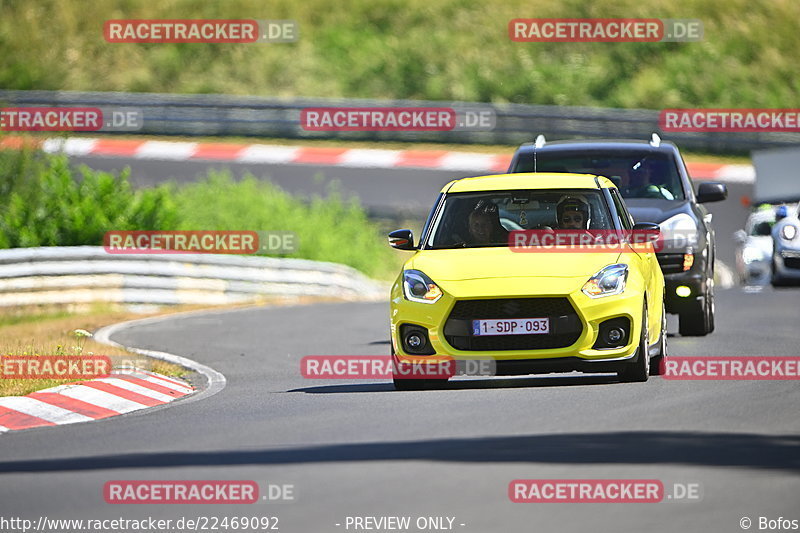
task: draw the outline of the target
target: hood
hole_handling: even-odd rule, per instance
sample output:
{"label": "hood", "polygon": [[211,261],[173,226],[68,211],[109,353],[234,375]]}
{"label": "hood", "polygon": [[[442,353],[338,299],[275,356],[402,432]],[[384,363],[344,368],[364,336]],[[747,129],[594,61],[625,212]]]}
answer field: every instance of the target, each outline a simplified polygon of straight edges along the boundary
{"label": "hood", "polygon": [[576,252],[513,252],[507,247],[495,247],[493,248],[473,248],[420,251],[407,263],[405,268],[421,270],[435,281],[457,281],[500,278],[571,278],[578,277],[587,279],[604,267],[618,262],[621,254],[617,252],[600,252],[596,253]]}
{"label": "hood", "polygon": [[771,236],[748,236],[742,248],[754,248],[758,249],[766,256],[771,256],[773,252],[773,240]]}
{"label": "hood", "polygon": [[639,198],[629,198],[624,200],[627,207],[636,222],[643,222],[660,223],[677,214],[684,213],[690,214],[689,202],[685,200],[666,200]]}

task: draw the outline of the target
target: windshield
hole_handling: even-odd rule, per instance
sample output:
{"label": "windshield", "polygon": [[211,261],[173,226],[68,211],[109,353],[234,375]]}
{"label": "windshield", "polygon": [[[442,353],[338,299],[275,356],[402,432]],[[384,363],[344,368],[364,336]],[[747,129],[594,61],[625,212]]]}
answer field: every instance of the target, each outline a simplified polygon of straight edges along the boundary
{"label": "windshield", "polygon": [[615,229],[609,212],[599,190],[593,189],[569,189],[565,190],[552,190],[484,191],[472,193],[461,193],[448,195],[438,217],[433,221],[431,235],[426,246],[433,249],[507,246],[509,231],[535,229],[576,229],[570,224],[580,224],[582,229],[597,230]]}
{"label": "windshield", "polygon": [[749,223],[749,229],[748,234],[751,236],[770,236],[771,234],[772,227],[775,223],[774,217],[770,218],[765,218],[763,217],[757,220],[751,220]]}
{"label": "windshield", "polygon": [[[537,172],[564,172],[601,175],[610,178],[619,189],[624,198],[649,198],[669,200],[684,200],[685,196],[677,169],[668,154],[654,153],[626,153],[591,156],[584,152],[571,154],[546,152],[537,154]],[[513,172],[533,172],[533,156],[520,158]]]}

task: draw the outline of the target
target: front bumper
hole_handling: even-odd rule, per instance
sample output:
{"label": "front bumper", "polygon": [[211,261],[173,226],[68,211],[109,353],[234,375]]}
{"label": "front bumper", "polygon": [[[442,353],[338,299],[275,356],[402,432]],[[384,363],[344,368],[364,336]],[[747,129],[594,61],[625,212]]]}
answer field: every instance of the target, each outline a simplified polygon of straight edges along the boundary
{"label": "front bumper", "polygon": [[[682,271],[683,254],[671,254],[657,254],[658,259],[664,275],[665,285],[665,303],[667,312],[673,314],[696,311],[702,308],[705,302],[705,295],[708,289],[707,261],[703,253],[694,254],[694,263],[688,271]],[[688,296],[678,296],[677,291],[678,287],[688,287],[690,292]]]}
{"label": "front bumper", "polygon": [[[496,362],[497,373],[523,373],[556,372],[576,370],[588,372],[605,372],[612,368],[618,370],[620,364],[630,360],[634,357],[641,333],[641,314],[643,306],[643,292],[630,283],[623,294],[594,299],[583,294],[579,289],[585,281],[581,278],[570,283],[573,289],[559,293],[556,286],[549,294],[480,294],[474,295],[461,294],[456,298],[446,292],[436,304],[422,304],[408,301],[403,296],[398,284],[392,289],[391,334],[394,351],[399,356],[409,356],[418,361],[425,358],[410,353],[404,349],[400,335],[401,325],[421,326],[427,330],[430,344],[436,355],[453,357],[458,360],[491,360]],[[535,349],[491,349],[491,346],[482,345],[480,350],[457,349],[446,337],[452,338],[452,322],[449,332],[444,329],[458,300],[532,299],[536,298],[567,299],[576,313],[579,322],[574,341],[566,346]],[[617,348],[594,349],[602,321],[623,316],[629,320],[630,327],[624,345]],[[437,357],[431,357],[431,363],[437,363]],[[489,318],[484,315],[474,318]],[[556,325],[551,316],[551,324]]]}
{"label": "front bumper", "polygon": [[[679,314],[685,311],[693,311],[703,307],[708,283],[707,277],[702,273],[694,273],[690,272],[676,274],[664,275],[665,283],[665,296],[666,312],[674,314]],[[677,289],[682,286],[691,289],[689,296],[682,297],[677,295]]]}
{"label": "front bumper", "polygon": [[789,250],[783,249],[774,254],[773,259],[773,275],[779,279],[800,280],[800,250]]}

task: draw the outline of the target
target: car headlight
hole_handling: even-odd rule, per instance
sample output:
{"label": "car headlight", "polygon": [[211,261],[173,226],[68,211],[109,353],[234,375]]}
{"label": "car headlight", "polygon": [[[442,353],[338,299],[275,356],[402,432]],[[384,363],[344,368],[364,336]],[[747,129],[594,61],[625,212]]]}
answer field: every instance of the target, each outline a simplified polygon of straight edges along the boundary
{"label": "car headlight", "polygon": [[582,289],[583,293],[592,298],[596,298],[620,294],[624,291],[628,274],[628,266],[625,264],[614,264],[604,268],[597,273],[585,283]]}
{"label": "car headlight", "polygon": [[786,224],[781,230],[781,235],[783,239],[790,241],[794,239],[797,234],[797,227],[791,224]]}
{"label": "car headlight", "polygon": [[429,277],[422,272],[417,270],[405,270],[403,273],[403,288],[404,296],[409,300],[414,302],[430,304],[434,303],[440,299],[443,294],[441,290]]}
{"label": "car headlight", "polygon": [[684,248],[688,246],[696,246],[698,241],[698,233],[696,224],[692,217],[685,213],[681,213],[659,223],[665,246],[672,249],[677,249]]}

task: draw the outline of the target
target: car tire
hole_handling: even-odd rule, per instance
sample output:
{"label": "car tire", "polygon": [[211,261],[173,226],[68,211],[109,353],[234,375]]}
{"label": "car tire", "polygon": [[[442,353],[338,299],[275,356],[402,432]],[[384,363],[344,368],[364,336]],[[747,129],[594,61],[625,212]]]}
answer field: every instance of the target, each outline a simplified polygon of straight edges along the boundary
{"label": "car tire", "polygon": [[[449,381],[446,379],[410,379],[393,376],[393,383],[396,391],[407,391],[433,389],[442,387]],[[390,352],[394,363],[394,359],[395,353],[393,345]]]}
{"label": "car tire", "polygon": [[770,284],[774,287],[783,287],[787,285],[786,281],[779,277],[776,272],[777,271],[774,257],[773,256],[771,268],[771,273]]}
{"label": "car tire", "polygon": [[662,363],[667,358],[667,317],[665,303],[662,307],[662,324],[658,350],[658,353],[650,359],[650,367],[649,372],[651,376],[661,375]]}
{"label": "car tire", "polygon": [[707,295],[707,299],[708,305],[706,306],[708,315],[707,320],[707,334],[713,333],[715,329],[715,294],[714,290],[713,279],[711,281],[711,289]]}
{"label": "car tire", "polygon": [[[393,375],[393,380],[394,386],[396,391],[421,390],[425,388],[425,384],[424,380],[418,379],[411,379],[399,378]],[[392,358],[393,366],[396,364],[394,347],[392,344],[390,352]]]}
{"label": "car tire", "polygon": [[679,314],[679,333],[683,336],[704,336],[709,334],[715,330],[715,308],[713,284],[706,283],[707,287],[703,305],[696,309],[684,312]]}
{"label": "car tire", "polygon": [[645,382],[648,380],[650,367],[649,354],[649,339],[648,328],[647,307],[646,303],[643,310],[642,325],[640,339],[636,354],[635,361],[625,364],[618,374],[621,381],[626,382]]}
{"label": "car tire", "polygon": [[393,380],[395,390],[399,391],[422,390],[427,389],[425,380],[415,379],[408,379],[398,378],[394,377]]}

